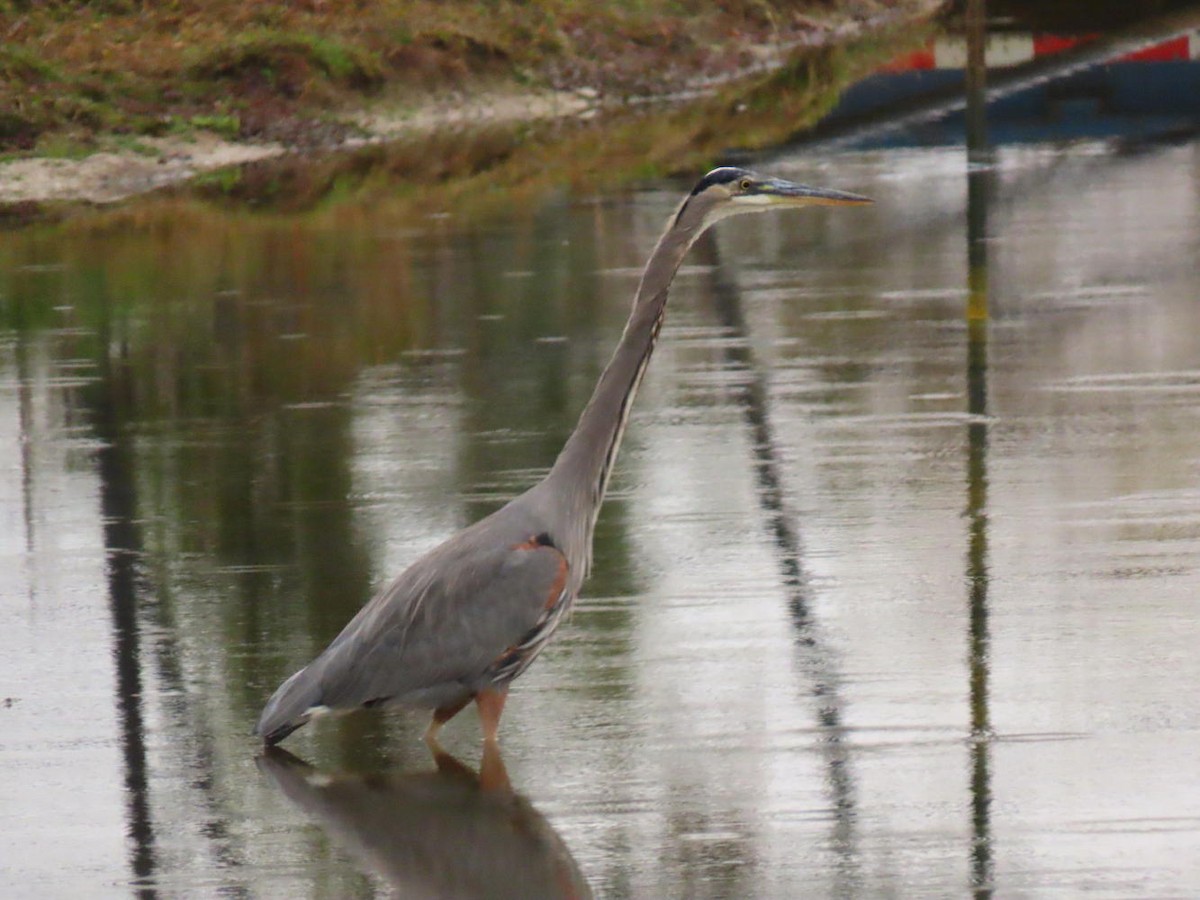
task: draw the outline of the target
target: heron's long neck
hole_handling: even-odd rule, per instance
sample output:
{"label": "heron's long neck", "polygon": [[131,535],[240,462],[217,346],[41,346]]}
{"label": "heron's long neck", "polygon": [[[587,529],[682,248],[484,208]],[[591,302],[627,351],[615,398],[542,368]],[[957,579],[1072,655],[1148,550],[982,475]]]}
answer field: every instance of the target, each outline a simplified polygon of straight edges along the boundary
{"label": "heron's long neck", "polygon": [[669,287],[685,254],[704,226],[677,220],[660,239],[647,264],[634,301],[632,310],[619,342],[573,432],[542,485],[553,495],[555,508],[562,513],[570,534],[564,536],[573,546],[566,550],[583,554],[585,572],[590,563],[592,532],[624,432],[631,406],[656,343],[665,312]]}

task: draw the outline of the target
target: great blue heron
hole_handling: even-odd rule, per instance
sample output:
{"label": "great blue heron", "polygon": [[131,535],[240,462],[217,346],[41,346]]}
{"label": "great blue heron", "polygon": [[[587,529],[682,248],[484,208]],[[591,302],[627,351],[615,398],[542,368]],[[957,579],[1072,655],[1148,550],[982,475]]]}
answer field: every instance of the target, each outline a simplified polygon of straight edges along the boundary
{"label": "great blue heron", "polygon": [[686,252],[708,225],[733,214],[799,206],[864,204],[872,201],[855,194],[805,186],[731,167],[720,167],[703,176],[670,219],[644,270],[624,332],[571,436],[545,478],[500,509],[458,533],[417,560],[362,608],[317,659],[285,681],[267,703],[254,732],[271,746],[318,714],[385,705],[430,709],[434,715],[424,738],[433,745],[441,726],[474,700],[477,705],[485,741],[494,743],[509,684],[528,667],[550,639],[574,601],[590,567],[594,527],[630,411],[662,325],[669,288]]}

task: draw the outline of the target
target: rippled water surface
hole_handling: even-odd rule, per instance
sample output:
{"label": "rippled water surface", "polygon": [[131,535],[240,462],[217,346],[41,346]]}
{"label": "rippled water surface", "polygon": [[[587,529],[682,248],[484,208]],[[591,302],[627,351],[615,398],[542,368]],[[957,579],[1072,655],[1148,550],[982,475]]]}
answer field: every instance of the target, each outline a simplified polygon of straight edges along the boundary
{"label": "rippled water surface", "polygon": [[595,570],[570,624],[512,692],[502,728],[503,762],[515,793],[494,788],[497,760],[481,761],[474,712],[449,725],[441,774],[420,741],[422,718],[372,713],[306,727],[285,744],[297,756],[260,759],[248,731],[275,684],[319,650],[378,586],[418,554],[528,485],[552,463],[621,329],[639,270],[683,184],[598,196],[569,194],[474,220],[427,218],[403,228],[370,212],[284,216],[152,203],[109,216],[108,225],[35,227],[0,239],[0,515],[0,867],[6,896],[200,895],[355,897],[452,895],[481,884],[496,896],[715,897],[856,896],[1194,896],[1200,893],[1200,303],[1200,143],[1184,142],[1125,151],[1100,143],[1003,149],[971,178],[962,148],[815,154],[771,163],[773,173],[875,196],[875,207],[752,217],[719,224],[682,270],[598,529]]}

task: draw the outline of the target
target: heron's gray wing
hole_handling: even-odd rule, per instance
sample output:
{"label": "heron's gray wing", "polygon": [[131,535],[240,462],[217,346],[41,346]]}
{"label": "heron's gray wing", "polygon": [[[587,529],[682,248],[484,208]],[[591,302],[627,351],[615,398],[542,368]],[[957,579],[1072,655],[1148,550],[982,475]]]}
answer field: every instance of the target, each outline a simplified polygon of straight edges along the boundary
{"label": "heron's gray wing", "polygon": [[568,576],[567,560],[531,518],[510,506],[466,529],[417,560],[364,607],[316,660],[284,682],[266,704],[254,732],[273,744],[306,722],[315,708],[348,709],[377,701],[436,707],[475,690],[490,665],[527,640],[551,615],[561,615]]}
{"label": "heron's gray wing", "polygon": [[406,694],[459,682],[466,684],[482,675],[505,651],[522,641],[557,604],[567,583],[567,561],[559,550],[534,538],[519,542],[471,539],[476,536],[465,532],[417,562],[364,608],[314,665],[320,664],[321,704],[336,708],[392,699],[402,701]]}

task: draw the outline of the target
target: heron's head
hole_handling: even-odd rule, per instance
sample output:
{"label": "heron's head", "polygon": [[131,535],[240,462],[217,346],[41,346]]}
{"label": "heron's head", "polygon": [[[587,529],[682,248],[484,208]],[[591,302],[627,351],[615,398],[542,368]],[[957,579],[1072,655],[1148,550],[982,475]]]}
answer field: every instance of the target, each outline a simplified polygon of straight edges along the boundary
{"label": "heron's head", "polygon": [[813,187],[762,175],[737,167],[720,167],[711,171],[699,181],[680,209],[676,221],[680,221],[686,213],[702,228],[724,217],[745,212],[758,212],[782,208],[822,205],[860,205],[872,203],[871,199],[852,193]]}

